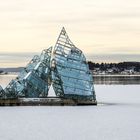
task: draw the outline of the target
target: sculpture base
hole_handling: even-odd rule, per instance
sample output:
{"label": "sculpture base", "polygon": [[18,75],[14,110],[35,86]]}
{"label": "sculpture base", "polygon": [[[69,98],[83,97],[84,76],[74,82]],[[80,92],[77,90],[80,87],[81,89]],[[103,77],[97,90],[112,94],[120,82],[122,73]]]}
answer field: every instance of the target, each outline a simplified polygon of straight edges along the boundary
{"label": "sculpture base", "polygon": [[10,99],[0,99],[0,106],[70,106],[85,105],[97,105],[97,101],[95,100],[80,100],[66,99],[54,97],[49,97],[47,98],[26,98]]}

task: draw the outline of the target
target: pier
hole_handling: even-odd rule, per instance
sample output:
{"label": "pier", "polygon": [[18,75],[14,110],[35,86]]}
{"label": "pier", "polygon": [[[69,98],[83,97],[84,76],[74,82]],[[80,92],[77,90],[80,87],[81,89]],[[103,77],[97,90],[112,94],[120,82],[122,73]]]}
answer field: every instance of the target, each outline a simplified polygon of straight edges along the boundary
{"label": "pier", "polygon": [[89,101],[85,100],[78,100],[66,99],[54,97],[50,97],[46,98],[30,98],[26,99],[28,98],[11,99],[0,99],[0,106],[69,106],[84,105],[97,105],[97,101],[95,100],[90,100],[92,101],[88,100]]}

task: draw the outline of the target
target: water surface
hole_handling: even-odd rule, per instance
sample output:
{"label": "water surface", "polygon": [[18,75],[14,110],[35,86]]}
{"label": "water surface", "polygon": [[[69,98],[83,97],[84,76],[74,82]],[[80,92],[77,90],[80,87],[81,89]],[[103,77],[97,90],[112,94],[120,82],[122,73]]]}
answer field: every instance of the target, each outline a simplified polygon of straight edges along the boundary
{"label": "water surface", "polygon": [[109,85],[107,84],[111,85],[109,84],[113,85],[111,84],[116,85],[137,85],[135,84],[140,85],[140,75],[94,75],[94,83],[97,84],[104,84]]}
{"label": "water surface", "polygon": [[[140,132],[139,134],[140,126],[140,85],[95,85],[95,89],[97,97],[97,101],[100,103],[96,106],[62,106],[58,107],[52,106],[34,106],[4,107],[0,107],[0,139],[5,140],[139,140],[140,138]],[[3,86],[9,82],[13,78],[16,76],[0,76],[0,82]]]}

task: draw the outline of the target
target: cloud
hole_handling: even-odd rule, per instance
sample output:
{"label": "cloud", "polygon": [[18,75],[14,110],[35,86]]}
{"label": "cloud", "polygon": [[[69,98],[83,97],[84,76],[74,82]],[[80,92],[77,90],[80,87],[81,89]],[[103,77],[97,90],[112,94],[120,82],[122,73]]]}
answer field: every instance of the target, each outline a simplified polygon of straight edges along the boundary
{"label": "cloud", "polygon": [[[65,26],[72,41],[76,44],[77,47],[81,49],[87,54],[92,54],[99,53],[97,54],[118,53],[125,53],[140,54],[140,40],[139,42],[140,34],[140,0],[105,0],[86,0],[70,0],[72,1],[66,0],[29,0],[5,0],[0,2],[0,17],[1,21],[0,24],[0,53],[7,52],[31,52],[35,51],[37,52],[41,51],[44,47],[49,46],[54,44],[59,33],[61,27]],[[2,58],[3,57],[8,57],[8,55],[2,56],[4,55],[0,54]],[[11,60],[14,55],[10,56]]]}

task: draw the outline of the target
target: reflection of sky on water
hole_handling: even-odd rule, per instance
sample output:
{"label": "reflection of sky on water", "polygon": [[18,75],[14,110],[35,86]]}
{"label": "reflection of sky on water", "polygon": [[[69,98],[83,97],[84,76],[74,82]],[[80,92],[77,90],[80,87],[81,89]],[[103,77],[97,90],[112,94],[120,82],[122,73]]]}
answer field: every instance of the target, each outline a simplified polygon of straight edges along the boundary
{"label": "reflection of sky on water", "polygon": [[[40,140],[38,139],[45,140],[47,139],[52,140],[70,140],[74,139],[79,140],[140,140],[140,134],[139,132],[140,128],[140,96],[139,92],[140,90],[140,86],[135,85],[131,86],[127,86],[119,85],[115,86],[108,85],[110,86],[104,85],[106,86],[100,85],[95,85],[95,89],[97,97],[97,101],[103,105],[95,106],[40,106],[36,106],[1,107],[0,110],[0,135],[3,140],[14,140],[15,138],[19,140]],[[22,128],[22,130],[18,128]]]}

